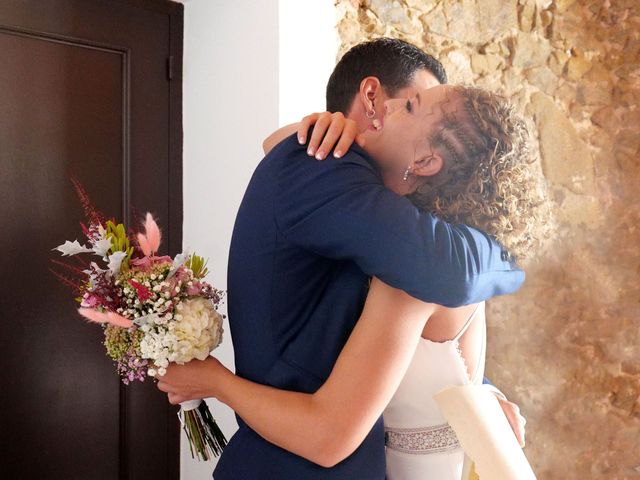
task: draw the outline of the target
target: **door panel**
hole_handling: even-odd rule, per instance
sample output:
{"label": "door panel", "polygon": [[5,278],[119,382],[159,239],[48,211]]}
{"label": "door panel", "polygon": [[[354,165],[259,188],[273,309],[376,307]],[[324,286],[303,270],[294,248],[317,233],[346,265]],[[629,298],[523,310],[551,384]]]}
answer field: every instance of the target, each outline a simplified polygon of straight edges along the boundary
{"label": "door panel", "polygon": [[[69,180],[70,172],[78,176],[100,210],[129,224],[149,209],[158,217],[163,233],[162,254],[180,251],[182,231],[181,108],[182,5],[161,1],[12,0],[0,2],[0,227],[0,329],[2,406],[0,416],[0,474],[1,478],[96,479],[178,479],[179,439],[176,411],[151,382],[124,387],[117,378],[112,364],[103,351],[101,327],[81,321],[69,291],[49,271],[52,248],[67,239],[82,238],[79,222],[84,216]],[[174,70],[170,81],[167,66],[171,55]]]}

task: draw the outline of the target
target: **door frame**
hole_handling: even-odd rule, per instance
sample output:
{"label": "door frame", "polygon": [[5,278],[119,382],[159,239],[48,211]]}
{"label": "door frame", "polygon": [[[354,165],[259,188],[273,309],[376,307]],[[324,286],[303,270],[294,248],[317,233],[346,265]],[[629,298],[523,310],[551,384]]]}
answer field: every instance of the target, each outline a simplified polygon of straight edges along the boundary
{"label": "door frame", "polygon": [[[184,30],[184,5],[170,0],[118,0],[143,8],[167,14],[170,22],[170,55],[167,66],[167,74],[170,80],[169,85],[169,177],[172,182],[172,188],[169,188],[169,216],[171,220],[167,226],[165,237],[167,240],[168,254],[172,256],[182,252],[183,224],[183,62]],[[180,479],[180,424],[176,414],[177,408],[167,402],[166,412],[168,423],[172,427],[167,434],[167,450],[174,453],[168,460],[168,478]],[[126,425],[120,425],[120,479],[126,479],[128,475],[128,450],[126,446]],[[120,384],[120,410],[126,413],[126,385]],[[122,422],[126,422],[126,414],[120,416]]]}

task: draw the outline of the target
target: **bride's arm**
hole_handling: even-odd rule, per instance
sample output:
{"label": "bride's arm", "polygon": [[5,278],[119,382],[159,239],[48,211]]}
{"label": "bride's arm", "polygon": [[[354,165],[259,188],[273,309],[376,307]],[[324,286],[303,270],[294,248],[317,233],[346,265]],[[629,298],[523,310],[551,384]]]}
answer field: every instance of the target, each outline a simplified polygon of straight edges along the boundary
{"label": "bride's arm", "polygon": [[297,131],[299,123],[293,123],[280,128],[274,132],[270,135],[264,140],[262,145],[264,153],[267,154],[279,143],[286,138]]}
{"label": "bride's arm", "polygon": [[[164,377],[159,377],[158,389],[170,392],[170,403],[179,403],[189,397],[215,397],[233,408],[247,424],[267,440],[287,450],[325,467],[332,466],[349,456],[362,442],[392,397],[410,363],[425,323],[436,306],[419,300],[374,278],[362,314],[340,355],[328,379],[316,393],[310,394],[281,390],[249,381],[233,374],[214,359],[201,362],[191,381],[183,381],[192,388],[176,386],[179,370],[189,366],[171,365]],[[194,383],[204,381],[208,384],[193,389]]]}
{"label": "bride's arm", "polygon": [[284,126],[273,133],[263,141],[263,150],[266,155],[280,142],[296,132],[300,144],[306,144],[309,128],[314,127],[307,149],[309,155],[313,155],[319,160],[324,160],[330,151],[335,147],[334,154],[337,158],[341,157],[350,147],[355,140],[360,146],[364,146],[364,139],[359,134],[355,121],[345,118],[341,112],[323,112],[321,113],[313,113],[304,117],[300,122]]}

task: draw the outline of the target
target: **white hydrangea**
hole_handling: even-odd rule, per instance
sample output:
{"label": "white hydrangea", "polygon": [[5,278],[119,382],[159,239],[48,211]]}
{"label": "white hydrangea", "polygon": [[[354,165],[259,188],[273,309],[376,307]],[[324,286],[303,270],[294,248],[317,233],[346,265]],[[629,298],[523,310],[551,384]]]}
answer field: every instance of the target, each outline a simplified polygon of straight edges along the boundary
{"label": "white hydrangea", "polygon": [[222,322],[222,317],[215,309],[210,300],[200,297],[196,297],[184,301],[177,305],[175,318],[180,318],[174,324],[172,334],[178,339],[168,360],[180,363],[189,361],[195,358],[202,360],[206,359],[211,351],[221,343],[223,333]]}
{"label": "white hydrangea", "polygon": [[[221,343],[223,333],[222,322],[222,317],[215,309],[210,300],[200,297],[195,297],[180,302],[176,307],[176,313],[172,320],[166,317],[157,322],[153,319],[142,327],[145,334],[140,343],[142,357],[152,360],[159,374],[163,375],[169,362],[184,363],[194,359],[204,360],[208,357],[209,353]],[[151,375],[156,373],[155,369],[151,368],[148,373]]]}

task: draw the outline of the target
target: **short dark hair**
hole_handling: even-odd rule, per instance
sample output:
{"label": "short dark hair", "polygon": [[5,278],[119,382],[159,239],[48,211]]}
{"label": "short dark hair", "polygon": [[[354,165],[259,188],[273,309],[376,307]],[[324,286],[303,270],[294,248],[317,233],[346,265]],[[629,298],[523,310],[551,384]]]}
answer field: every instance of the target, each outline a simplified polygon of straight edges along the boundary
{"label": "short dark hair", "polygon": [[443,84],[447,84],[447,78],[445,70],[439,61],[416,46],[405,41],[393,38],[383,37],[374,40],[361,43],[351,48],[339,61],[329,79],[326,92],[326,107],[328,111],[335,112],[339,111],[346,115],[358,90],[362,79],[368,76],[376,76],[388,95],[393,96],[398,90],[410,86],[417,70],[424,69],[429,71]]}

